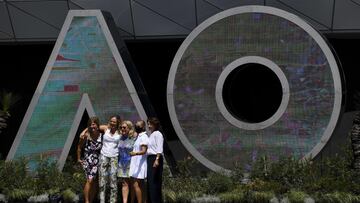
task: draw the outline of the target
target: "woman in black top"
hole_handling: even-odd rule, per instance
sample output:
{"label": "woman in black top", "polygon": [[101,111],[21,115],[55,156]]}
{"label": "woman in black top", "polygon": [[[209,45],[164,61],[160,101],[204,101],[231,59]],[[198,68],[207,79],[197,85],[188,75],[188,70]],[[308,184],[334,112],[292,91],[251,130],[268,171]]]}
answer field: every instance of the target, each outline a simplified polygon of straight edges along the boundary
{"label": "woman in black top", "polygon": [[158,203],[162,202],[162,190],[161,192],[162,184],[163,160],[163,145],[164,139],[162,134],[159,130],[160,126],[160,122],[157,118],[153,117],[148,119],[147,123],[150,131],[149,142],[147,152],[148,157],[147,158],[147,181],[148,195],[148,199],[150,203]]}

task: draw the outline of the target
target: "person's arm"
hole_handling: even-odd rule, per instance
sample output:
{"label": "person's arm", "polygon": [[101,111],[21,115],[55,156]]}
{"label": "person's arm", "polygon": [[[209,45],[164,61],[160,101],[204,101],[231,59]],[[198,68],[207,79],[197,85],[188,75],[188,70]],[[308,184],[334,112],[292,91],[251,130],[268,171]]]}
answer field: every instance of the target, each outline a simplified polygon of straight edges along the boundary
{"label": "person's arm", "polygon": [[163,152],[163,144],[164,140],[163,136],[159,131],[158,135],[157,133],[155,137],[156,147],[156,159],[153,165],[153,167],[155,167],[159,166],[159,160]]}
{"label": "person's arm", "polygon": [[108,129],[108,125],[100,125],[99,128],[102,133],[106,133],[104,132]]}
{"label": "person's arm", "polygon": [[78,163],[82,163],[84,161],[82,160],[81,159],[81,151],[82,149],[86,138],[87,128],[83,130],[80,134],[79,142],[77,146],[77,161]]}
{"label": "person's arm", "polygon": [[141,145],[141,151],[135,152],[134,151],[130,152],[130,154],[131,156],[142,155],[146,154],[147,149],[147,145]]}
{"label": "person's arm", "polygon": [[134,152],[134,151],[130,153],[131,156],[142,155],[146,154],[148,146],[147,148],[147,146],[149,143],[149,139],[146,134],[142,136],[137,139],[141,139],[140,142],[140,151],[136,152]]}

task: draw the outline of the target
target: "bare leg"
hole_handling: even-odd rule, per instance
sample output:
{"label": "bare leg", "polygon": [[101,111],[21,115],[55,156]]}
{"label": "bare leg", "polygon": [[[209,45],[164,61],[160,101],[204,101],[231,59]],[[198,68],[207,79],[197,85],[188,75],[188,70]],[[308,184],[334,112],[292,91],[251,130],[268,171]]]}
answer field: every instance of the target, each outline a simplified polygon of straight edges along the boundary
{"label": "bare leg", "polygon": [[87,179],[87,180],[86,182],[83,190],[85,203],[90,203],[90,197],[91,183],[91,179]]}
{"label": "bare leg", "polygon": [[127,178],[123,178],[122,183],[122,191],[123,203],[127,203],[129,192],[129,184],[130,186],[129,180],[131,179]]}
{"label": "bare leg", "polygon": [[134,178],[133,181],[133,188],[134,188],[137,200],[138,203],[142,203],[142,181],[143,180]]}
{"label": "bare leg", "polygon": [[94,181],[94,179],[91,179],[91,186],[90,190],[89,199],[90,203],[92,203],[97,193],[98,187],[98,181],[97,177]]}

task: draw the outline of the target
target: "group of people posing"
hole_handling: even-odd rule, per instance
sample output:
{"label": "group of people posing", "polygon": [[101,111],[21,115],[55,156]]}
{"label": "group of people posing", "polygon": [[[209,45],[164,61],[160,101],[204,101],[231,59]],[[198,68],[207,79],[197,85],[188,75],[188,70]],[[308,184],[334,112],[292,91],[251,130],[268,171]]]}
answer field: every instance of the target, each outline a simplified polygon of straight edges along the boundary
{"label": "group of people posing", "polygon": [[[108,195],[109,201],[106,202],[115,203],[118,197],[118,183],[120,183],[123,203],[127,203],[129,194],[132,203],[136,198],[138,203],[146,202],[153,203],[157,203],[161,202],[161,192],[163,161],[163,144],[164,140],[163,136],[159,130],[160,124],[159,120],[155,117],[147,119],[147,125],[151,135],[146,134],[146,128],[145,121],[137,121],[134,127],[132,121],[121,121],[120,117],[116,116],[111,116],[107,125],[100,125],[98,117],[91,117],[88,122],[88,127],[81,132],[77,152],[77,160],[84,168],[87,180],[84,187],[84,199],[85,203],[89,203],[93,201],[97,192],[97,186],[99,186],[99,193],[100,203],[104,203]],[[144,191],[144,180],[146,180],[146,185],[147,191]],[[110,191],[110,194],[106,195],[107,187]],[[82,150],[84,150],[82,158]]]}

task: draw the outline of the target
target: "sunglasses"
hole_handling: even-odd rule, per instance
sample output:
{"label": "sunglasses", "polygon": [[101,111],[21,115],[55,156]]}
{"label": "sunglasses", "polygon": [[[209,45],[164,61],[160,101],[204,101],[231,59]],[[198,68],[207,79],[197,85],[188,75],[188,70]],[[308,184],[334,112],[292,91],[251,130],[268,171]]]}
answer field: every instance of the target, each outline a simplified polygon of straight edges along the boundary
{"label": "sunglasses", "polygon": [[121,129],[126,129],[128,127],[124,126],[121,126]]}

